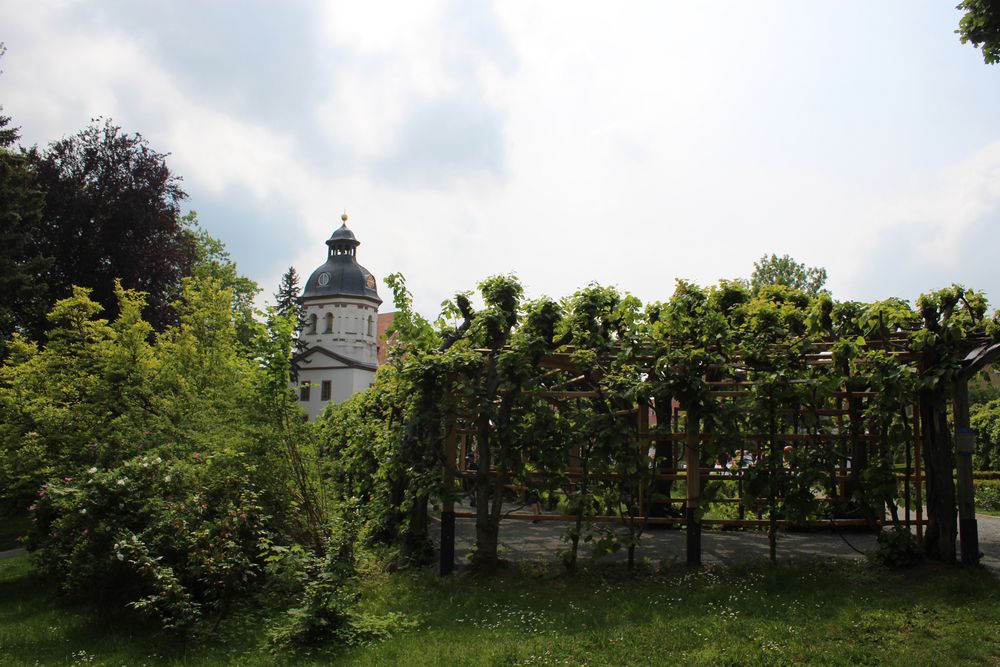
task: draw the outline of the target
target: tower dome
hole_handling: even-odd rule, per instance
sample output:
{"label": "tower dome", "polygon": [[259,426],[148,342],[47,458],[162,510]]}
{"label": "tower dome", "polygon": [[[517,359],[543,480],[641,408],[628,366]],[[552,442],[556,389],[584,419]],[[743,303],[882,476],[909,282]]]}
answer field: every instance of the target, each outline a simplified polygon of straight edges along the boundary
{"label": "tower dome", "polygon": [[360,243],[347,225],[348,216],[345,212],[342,216],[342,224],[326,242],[328,249],[328,256],[326,262],[311,274],[304,287],[301,297],[303,301],[315,298],[344,297],[354,297],[368,300],[378,304],[382,303],[377,291],[377,282],[374,276],[356,261],[356,249]]}

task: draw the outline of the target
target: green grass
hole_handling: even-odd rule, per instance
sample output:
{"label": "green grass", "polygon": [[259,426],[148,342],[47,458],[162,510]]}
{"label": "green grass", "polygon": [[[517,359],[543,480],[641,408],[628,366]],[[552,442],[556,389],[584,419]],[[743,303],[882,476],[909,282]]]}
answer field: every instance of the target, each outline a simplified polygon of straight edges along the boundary
{"label": "green grass", "polygon": [[267,616],[245,613],[225,623],[219,632],[202,632],[204,639],[184,645],[124,619],[99,619],[82,608],[60,604],[45,587],[31,578],[27,556],[0,561],[0,664],[214,665],[319,664],[397,665],[521,665],[592,664],[774,665],[785,664],[856,665],[999,664],[1000,656],[1000,582],[981,569],[961,570],[926,565],[900,574],[871,569],[854,562],[820,562],[774,567],[765,564],[696,570],[678,568],[630,577],[620,569],[595,569],[573,577],[522,567],[491,576],[460,575],[442,581],[429,572],[375,575],[365,582],[364,607],[373,613],[400,612],[414,624],[381,643],[340,650],[330,647],[297,657],[268,654],[262,639]]}

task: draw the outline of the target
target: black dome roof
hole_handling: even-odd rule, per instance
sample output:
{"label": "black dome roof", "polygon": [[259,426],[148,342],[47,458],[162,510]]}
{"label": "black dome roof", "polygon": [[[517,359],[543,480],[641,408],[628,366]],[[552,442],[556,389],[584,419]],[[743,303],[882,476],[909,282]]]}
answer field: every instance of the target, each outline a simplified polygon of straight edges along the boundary
{"label": "black dome roof", "polygon": [[[364,298],[382,304],[376,288],[377,282],[373,275],[350,255],[333,255],[321,266],[314,271],[307,281],[301,295],[302,299],[339,296],[346,296]],[[320,278],[326,273],[326,278]]]}
{"label": "black dome roof", "polygon": [[327,261],[311,274],[304,287],[301,298],[306,299],[343,296],[367,299],[378,304],[382,303],[377,291],[377,281],[371,273],[357,262],[355,254],[359,242],[346,223],[347,218],[346,214],[342,217],[343,225],[336,230],[327,242],[329,249]]}
{"label": "black dome roof", "polygon": [[354,242],[355,246],[360,244],[351,230],[347,226],[345,220],[344,224],[333,233],[327,243],[343,241]]}

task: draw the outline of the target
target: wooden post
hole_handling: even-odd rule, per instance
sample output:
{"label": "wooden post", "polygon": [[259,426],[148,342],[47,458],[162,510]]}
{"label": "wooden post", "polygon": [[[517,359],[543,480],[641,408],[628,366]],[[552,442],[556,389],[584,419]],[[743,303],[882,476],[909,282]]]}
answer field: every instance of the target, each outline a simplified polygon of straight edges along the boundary
{"label": "wooden post", "polygon": [[457,432],[455,417],[450,417],[447,422],[444,446],[444,462],[442,484],[444,490],[442,508],[440,532],[440,563],[439,572],[441,576],[446,576],[454,572],[455,560],[455,516],[454,505]]}
{"label": "wooden post", "polygon": [[[911,479],[912,473],[912,442],[905,443],[905,460],[904,483],[904,509],[905,507],[904,522],[907,530],[912,530],[911,513],[911,500],[910,496],[912,487]],[[909,416],[904,411],[903,416],[904,420],[908,420]],[[916,411],[916,405],[911,408]]]}
{"label": "wooden post", "polygon": [[685,518],[687,557],[687,566],[701,566],[701,523],[698,515],[700,491],[700,459],[698,443],[698,421],[689,411],[686,415],[686,497],[686,513]]}
{"label": "wooden post", "polygon": [[964,564],[978,564],[980,557],[977,521],[975,517],[975,506],[972,467],[972,458],[975,448],[975,434],[970,426],[969,404],[967,379],[961,376],[954,385],[953,404],[957,477],[957,495],[959,515],[959,532],[961,548],[961,559]]}
{"label": "wooden post", "polygon": [[914,447],[915,487],[915,497],[917,528],[916,533],[918,540],[922,540],[923,536],[923,509],[922,438],[920,414],[920,406],[919,401],[914,405],[913,420]]}
{"label": "wooden post", "polygon": [[[846,463],[847,459],[842,455],[836,468],[835,477],[835,483],[839,500],[843,503],[846,496],[845,483],[846,485]],[[838,435],[842,435],[844,431],[843,422],[843,398],[838,396],[836,406],[837,411],[835,419],[837,424],[837,431]]]}
{"label": "wooden post", "polygon": [[[637,434],[638,446],[640,450],[640,455],[644,454],[648,454],[651,444],[649,437],[649,429],[650,417],[649,412],[651,408],[648,401],[644,400],[638,402],[638,417]],[[638,492],[638,503],[640,512],[644,520],[648,517],[650,513],[645,504],[646,488],[645,480],[648,475],[648,466],[652,466],[652,460],[648,460],[646,470],[640,472]]]}

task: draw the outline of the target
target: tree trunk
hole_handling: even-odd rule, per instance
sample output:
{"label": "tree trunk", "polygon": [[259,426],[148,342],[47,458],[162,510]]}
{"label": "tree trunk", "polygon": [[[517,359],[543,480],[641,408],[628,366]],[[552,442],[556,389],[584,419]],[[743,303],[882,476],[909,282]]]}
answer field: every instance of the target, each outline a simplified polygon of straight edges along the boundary
{"label": "tree trunk", "polygon": [[428,499],[426,495],[421,495],[414,498],[413,504],[410,509],[408,525],[402,541],[402,558],[404,562],[411,564],[425,564],[433,555],[433,548],[429,542],[427,529],[428,523]]}
{"label": "tree trunk", "polygon": [[862,398],[853,396],[849,396],[847,400],[849,425],[849,434],[851,445],[851,470],[845,485],[845,493],[850,507],[857,507],[856,503],[860,503],[866,516],[870,514],[864,507],[864,502],[859,500],[863,487],[863,480],[862,476],[868,465],[868,453],[867,444],[862,437],[864,430],[862,420]]}
{"label": "tree trunk", "polygon": [[949,563],[956,562],[957,516],[956,493],[953,477],[954,459],[946,410],[938,407],[932,396],[922,391],[920,399],[923,451],[926,474],[928,524],[925,533],[925,553],[929,558]]}
{"label": "tree trunk", "polygon": [[499,386],[499,379],[496,372],[495,359],[491,358],[488,363],[485,397],[481,402],[476,422],[477,473],[476,478],[476,548],[473,559],[473,565],[479,570],[493,570],[499,565],[498,546],[499,521],[494,519],[490,502],[491,484],[492,452],[491,448],[492,426],[490,420],[492,400]]}
{"label": "tree trunk", "polygon": [[477,463],[478,467],[476,475],[476,548],[472,563],[477,569],[492,570],[498,566],[498,542],[499,524],[493,521],[490,501],[491,491],[490,469],[492,464],[489,443],[489,426],[488,419],[481,419],[477,436]]}

